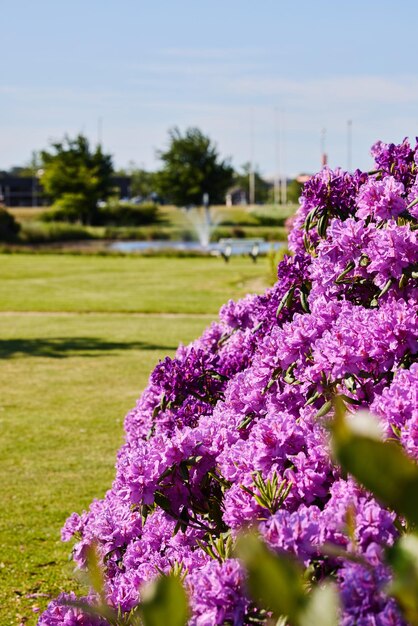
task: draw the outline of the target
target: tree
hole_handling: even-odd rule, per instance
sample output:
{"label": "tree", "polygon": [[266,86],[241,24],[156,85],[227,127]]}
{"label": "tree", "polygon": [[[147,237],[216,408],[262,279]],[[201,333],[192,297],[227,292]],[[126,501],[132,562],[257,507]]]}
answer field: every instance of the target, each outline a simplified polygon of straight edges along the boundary
{"label": "tree", "polygon": [[155,172],[150,172],[142,168],[135,167],[130,170],[129,173],[131,177],[131,192],[132,196],[136,196],[141,198],[151,200],[156,193],[156,187],[157,185]]}
{"label": "tree", "polygon": [[0,241],[6,241],[8,242],[15,241],[20,230],[20,224],[15,220],[14,216],[10,213],[3,207],[0,206]]}
{"label": "tree", "polygon": [[299,202],[299,198],[302,192],[303,188],[303,184],[299,182],[294,178],[287,186],[287,198],[288,202],[296,204]]}
{"label": "tree", "polygon": [[85,224],[94,224],[97,217],[97,206],[99,201],[107,198],[112,191],[111,180],[113,169],[111,156],[103,154],[100,144],[93,152],[86,137],[80,134],[74,140],[66,136],[63,141],[52,144],[53,152],[41,151],[41,159],[43,172],[40,180],[45,192],[61,209],[68,210],[72,220],[76,219]]}
{"label": "tree", "polygon": [[157,154],[164,164],[157,177],[158,191],[167,201],[179,206],[202,205],[204,194],[208,194],[211,205],[224,203],[226,192],[233,182],[233,170],[228,160],[220,160],[216,147],[198,128],[188,128],[183,136],[177,127],[169,131],[170,142],[167,151],[161,151]]}

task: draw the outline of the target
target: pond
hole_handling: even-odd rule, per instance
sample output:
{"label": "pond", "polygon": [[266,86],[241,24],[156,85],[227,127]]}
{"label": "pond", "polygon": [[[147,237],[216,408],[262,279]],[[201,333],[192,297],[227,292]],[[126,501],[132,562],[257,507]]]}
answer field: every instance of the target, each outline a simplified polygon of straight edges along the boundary
{"label": "pond", "polygon": [[[228,244],[228,239],[217,243],[211,243],[205,247],[198,242],[194,242],[162,240],[156,240],[154,241],[120,241],[110,244],[109,249],[121,252],[162,251],[167,250],[208,252],[214,255],[220,255]],[[248,254],[255,240],[248,241],[244,239],[240,240],[229,240],[232,254]],[[260,254],[266,254],[271,250],[279,250],[286,244],[283,242],[268,242],[259,240],[257,243]]]}

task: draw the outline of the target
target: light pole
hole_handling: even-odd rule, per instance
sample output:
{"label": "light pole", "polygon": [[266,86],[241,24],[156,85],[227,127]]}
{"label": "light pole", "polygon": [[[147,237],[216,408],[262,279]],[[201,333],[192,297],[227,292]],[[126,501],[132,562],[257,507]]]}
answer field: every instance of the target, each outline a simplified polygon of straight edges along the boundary
{"label": "light pole", "polygon": [[285,112],[283,108],[281,118],[281,168],[282,172],[281,189],[281,201],[284,206],[287,202],[287,181],[285,171]]}
{"label": "light pole", "polygon": [[352,163],[352,120],[348,120],[347,123],[347,171],[349,172],[351,171]]}
{"label": "light pole", "polygon": [[102,147],[103,137],[103,119],[100,115],[98,118],[97,132],[98,138],[98,144],[101,148]]}
{"label": "light pole", "polygon": [[321,165],[322,167],[326,166],[328,162],[328,158],[326,152],[326,129],[324,126],[321,131],[320,141],[321,159]]}
{"label": "light pole", "polygon": [[255,205],[255,183],[254,160],[254,110],[255,109],[251,108],[250,115],[250,158],[249,181],[249,201],[250,205]]}
{"label": "light pole", "polygon": [[274,119],[275,123],[275,165],[274,188],[274,204],[278,206],[280,199],[280,143],[279,136],[278,113],[278,107],[275,107],[274,111],[275,115]]}

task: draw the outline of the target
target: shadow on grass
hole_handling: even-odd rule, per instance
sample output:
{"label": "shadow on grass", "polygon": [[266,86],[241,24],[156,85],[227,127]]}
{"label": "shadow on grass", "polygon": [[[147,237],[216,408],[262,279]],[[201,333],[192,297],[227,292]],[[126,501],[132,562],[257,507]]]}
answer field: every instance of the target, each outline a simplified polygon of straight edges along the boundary
{"label": "shadow on grass", "polygon": [[26,356],[60,358],[65,358],[73,356],[88,356],[92,357],[101,356],[105,356],[113,351],[126,350],[150,350],[171,351],[175,350],[177,346],[155,344],[151,343],[138,341],[132,342],[114,342],[92,337],[55,337],[53,338],[19,339],[5,340],[0,340],[0,358],[8,358],[18,356]]}

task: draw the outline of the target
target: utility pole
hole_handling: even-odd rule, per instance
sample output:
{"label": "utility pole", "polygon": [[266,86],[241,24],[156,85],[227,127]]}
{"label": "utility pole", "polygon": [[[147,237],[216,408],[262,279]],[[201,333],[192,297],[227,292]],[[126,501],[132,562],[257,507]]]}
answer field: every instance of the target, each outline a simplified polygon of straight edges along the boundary
{"label": "utility pole", "polygon": [[276,106],[274,110],[275,134],[275,165],[274,188],[274,204],[278,205],[280,201],[280,143],[279,136],[278,113],[278,109]]}
{"label": "utility pole", "polygon": [[97,131],[98,141],[98,145],[101,146],[102,146],[102,142],[103,136],[102,138],[103,132],[103,120],[101,116],[99,116],[98,121]]}
{"label": "utility pole", "polygon": [[347,171],[350,172],[352,167],[352,120],[348,120],[347,123]]}
{"label": "utility pole", "polygon": [[251,108],[250,115],[250,160],[249,183],[249,201],[250,205],[255,205],[255,183],[254,160],[254,110],[255,109]]}
{"label": "utility pole", "polygon": [[327,165],[328,161],[328,157],[326,153],[326,129],[324,126],[321,131],[320,141],[321,161],[321,166],[324,167]]}
{"label": "utility pole", "polygon": [[283,206],[287,203],[287,182],[285,170],[285,112],[286,111],[282,110],[281,119],[281,168],[282,172],[281,187],[281,200]]}

